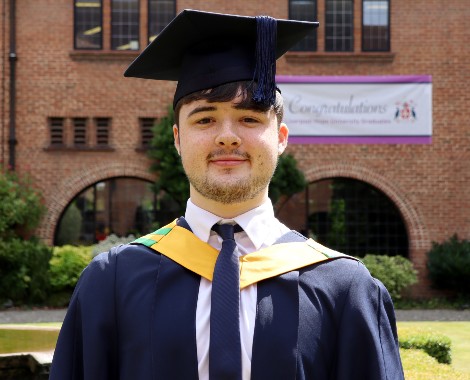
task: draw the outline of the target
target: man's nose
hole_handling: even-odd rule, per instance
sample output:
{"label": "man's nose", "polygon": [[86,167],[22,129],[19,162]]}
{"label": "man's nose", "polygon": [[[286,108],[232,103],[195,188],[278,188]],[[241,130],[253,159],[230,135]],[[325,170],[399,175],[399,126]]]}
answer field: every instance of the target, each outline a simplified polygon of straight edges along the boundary
{"label": "man's nose", "polygon": [[230,122],[224,122],[221,126],[216,137],[215,144],[221,147],[237,147],[241,144],[241,140],[232,123]]}

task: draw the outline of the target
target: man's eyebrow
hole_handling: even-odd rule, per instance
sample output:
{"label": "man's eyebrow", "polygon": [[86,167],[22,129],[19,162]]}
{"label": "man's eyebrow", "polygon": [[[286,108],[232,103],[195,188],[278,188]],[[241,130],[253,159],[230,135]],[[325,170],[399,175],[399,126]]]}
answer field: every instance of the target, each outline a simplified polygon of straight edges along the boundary
{"label": "man's eyebrow", "polygon": [[193,115],[201,112],[214,111],[217,109],[215,106],[201,106],[197,107],[188,113],[188,117],[192,116]]}
{"label": "man's eyebrow", "polygon": [[253,111],[253,112],[262,114],[266,113],[266,110],[258,109],[253,107],[249,105],[247,105],[237,104],[232,107],[238,110],[244,110]]}

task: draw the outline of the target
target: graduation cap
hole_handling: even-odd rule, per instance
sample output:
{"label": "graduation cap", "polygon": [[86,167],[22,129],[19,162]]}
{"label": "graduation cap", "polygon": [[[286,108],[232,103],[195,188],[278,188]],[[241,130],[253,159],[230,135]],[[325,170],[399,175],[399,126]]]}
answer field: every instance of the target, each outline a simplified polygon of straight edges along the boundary
{"label": "graduation cap", "polygon": [[266,16],[253,17],[213,13],[193,10],[184,10],[176,16],[131,64],[125,72],[123,76],[149,79],[178,81],[173,104],[174,108],[181,98],[194,92],[213,88],[223,84],[238,81],[253,81],[253,101],[267,105],[275,104],[275,78],[276,60],[309,32],[319,25],[315,22],[279,20]]}

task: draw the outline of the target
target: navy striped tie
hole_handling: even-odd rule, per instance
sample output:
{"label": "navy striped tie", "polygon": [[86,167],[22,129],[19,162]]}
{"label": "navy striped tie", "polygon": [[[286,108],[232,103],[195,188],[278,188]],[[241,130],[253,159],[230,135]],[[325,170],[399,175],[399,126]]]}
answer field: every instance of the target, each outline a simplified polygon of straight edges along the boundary
{"label": "navy striped tie", "polygon": [[211,228],[223,238],[222,247],[217,259],[213,275],[211,301],[210,330],[209,367],[210,380],[241,380],[242,376],[241,359],[241,348],[239,315],[240,299],[239,276],[239,259],[234,253],[236,245],[234,238],[234,231],[238,232],[242,229],[237,225],[238,230],[232,225],[228,224],[216,225]]}

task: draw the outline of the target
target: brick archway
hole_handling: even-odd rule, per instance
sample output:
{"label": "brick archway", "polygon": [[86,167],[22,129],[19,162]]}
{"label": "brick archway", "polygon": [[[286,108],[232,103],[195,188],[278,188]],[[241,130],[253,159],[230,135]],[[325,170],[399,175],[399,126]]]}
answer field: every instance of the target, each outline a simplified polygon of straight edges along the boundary
{"label": "brick archway", "polygon": [[149,172],[147,167],[129,163],[117,163],[110,165],[99,165],[82,172],[75,173],[69,177],[63,178],[61,182],[54,192],[48,194],[45,199],[45,203],[47,212],[41,223],[38,233],[39,237],[47,244],[51,245],[53,241],[55,228],[63,211],[76,195],[95,183],[104,180],[116,177],[132,177],[149,181],[154,181],[154,176]]}
{"label": "brick archway", "polygon": [[314,182],[328,178],[341,177],[351,178],[365,182],[379,189],[388,197],[389,197],[399,210],[404,220],[409,240],[409,257],[418,271],[418,277],[419,283],[413,288],[413,295],[418,297],[429,295],[429,280],[427,279],[426,260],[426,253],[431,247],[431,242],[429,234],[419,210],[413,205],[413,201],[407,196],[405,191],[395,184],[391,179],[368,168],[356,165],[348,164],[333,164],[314,167],[305,171],[305,175],[308,182]]}

